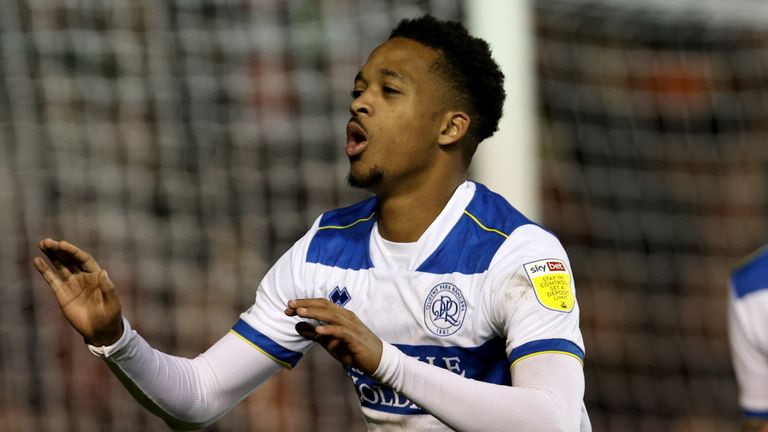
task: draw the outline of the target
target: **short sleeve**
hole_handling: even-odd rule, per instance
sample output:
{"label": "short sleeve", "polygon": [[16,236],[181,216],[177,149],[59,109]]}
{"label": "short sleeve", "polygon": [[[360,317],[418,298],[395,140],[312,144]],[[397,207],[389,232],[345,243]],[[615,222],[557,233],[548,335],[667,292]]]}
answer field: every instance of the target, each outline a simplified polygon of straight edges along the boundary
{"label": "short sleeve", "polygon": [[506,351],[512,366],[522,360],[539,354],[558,353],[574,357],[583,363],[584,355],[583,339],[579,327],[579,308],[570,263],[563,247],[554,235],[535,225],[525,225],[515,230],[504,243],[494,258],[489,273],[486,300],[491,324],[506,341]]}
{"label": "short sleeve", "polygon": [[768,418],[768,289],[752,292],[742,297],[737,296],[735,290],[731,289],[729,300],[729,332],[732,356],[736,376],[739,386],[739,402],[745,416],[749,417]]}
{"label": "short sleeve", "polygon": [[319,218],[308,233],[294,244],[274,265],[265,276],[257,288],[254,304],[247,310],[241,314],[240,318],[231,331],[242,339],[286,368],[294,367],[306,351],[312,346],[312,342],[305,339],[296,332],[295,325],[301,320],[297,317],[289,317],[284,312],[289,300],[312,297],[312,284],[306,274],[306,258],[308,246],[317,228]]}

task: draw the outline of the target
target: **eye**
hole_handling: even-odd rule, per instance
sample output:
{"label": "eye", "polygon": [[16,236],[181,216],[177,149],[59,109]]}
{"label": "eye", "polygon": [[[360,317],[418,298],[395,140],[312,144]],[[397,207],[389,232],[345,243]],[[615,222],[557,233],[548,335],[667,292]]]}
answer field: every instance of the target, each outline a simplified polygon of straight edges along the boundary
{"label": "eye", "polygon": [[362,95],[363,91],[364,90],[356,89],[352,91],[351,94],[352,99],[356,99]]}
{"label": "eye", "polygon": [[394,88],[388,86],[384,86],[383,88],[383,92],[387,94],[399,94],[400,92],[400,91]]}

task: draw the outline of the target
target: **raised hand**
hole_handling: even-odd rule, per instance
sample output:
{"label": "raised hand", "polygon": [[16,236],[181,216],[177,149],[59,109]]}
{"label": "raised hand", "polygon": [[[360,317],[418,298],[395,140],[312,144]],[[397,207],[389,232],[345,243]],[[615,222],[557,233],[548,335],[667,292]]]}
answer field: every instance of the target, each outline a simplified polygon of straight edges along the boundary
{"label": "raised hand", "polygon": [[123,331],[120,299],[106,271],[102,269],[91,255],[66,241],[58,241],[47,238],[39,242],[40,248],[54,266],[53,270],[41,256],[33,259],[34,266],[52,289],[67,320],[84,338],[87,343],[97,346],[111,345],[119,339]]}
{"label": "raised hand", "polygon": [[325,298],[292,300],[288,302],[288,307],[285,311],[286,315],[314,319],[324,322],[325,324],[313,327],[308,323],[300,322],[296,327],[297,332],[307,339],[314,340],[344,365],[359,369],[370,376],[377,370],[381,359],[383,347],[380,338],[364,325],[354,313],[335,304]]}

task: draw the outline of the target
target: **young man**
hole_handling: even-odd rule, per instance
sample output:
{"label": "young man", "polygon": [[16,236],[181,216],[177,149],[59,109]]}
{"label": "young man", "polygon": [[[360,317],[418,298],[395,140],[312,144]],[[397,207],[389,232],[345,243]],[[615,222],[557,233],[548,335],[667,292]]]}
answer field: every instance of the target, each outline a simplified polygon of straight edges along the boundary
{"label": "young man", "polygon": [[350,161],[349,184],[370,190],[376,196],[352,206],[324,213],[304,236],[270,270],[256,291],[255,303],[223,338],[194,360],[174,357],[155,351],[121,318],[119,298],[107,275],[90,255],[69,243],[45,239],[39,244],[56,269],[50,269],[41,257],[33,263],[53,289],[67,318],[86,340],[94,353],[101,356],[139,402],[177,428],[195,428],[210,424],[280,369],[293,367],[313,343],[318,343],[347,368],[370,430],[574,431],[591,429],[584,407],[583,347],[570,267],[565,251],[553,235],[525,218],[502,198],[481,185],[467,180],[467,168],[478,143],[495,132],[504,100],[503,78],[484,41],[471,37],[461,25],[425,17],[401,22],[388,40],[374,50],[355,79],[345,149]]}
{"label": "young man", "polygon": [[729,312],[729,331],[733,361],[740,392],[739,401],[744,415],[743,432],[768,432],[768,245],[751,255],[732,273],[730,281]]}

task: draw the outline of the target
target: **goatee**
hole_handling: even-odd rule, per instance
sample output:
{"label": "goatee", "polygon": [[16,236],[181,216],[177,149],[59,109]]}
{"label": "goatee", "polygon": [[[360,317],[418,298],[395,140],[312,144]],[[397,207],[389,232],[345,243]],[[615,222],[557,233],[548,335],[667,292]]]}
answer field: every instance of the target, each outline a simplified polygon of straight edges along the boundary
{"label": "goatee", "polygon": [[351,187],[364,189],[368,189],[380,183],[383,178],[383,174],[382,170],[377,167],[373,167],[364,175],[355,175],[351,170],[347,177],[347,182]]}

